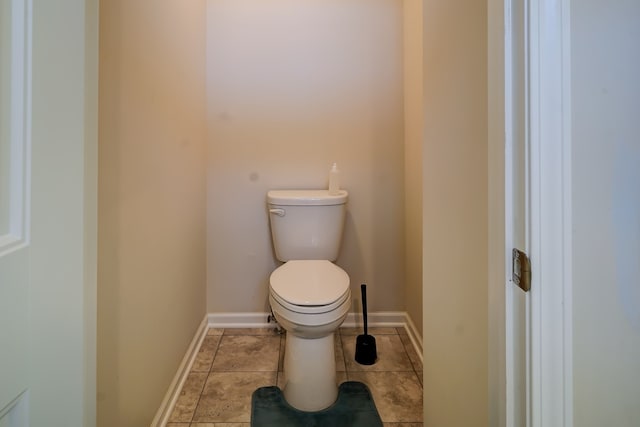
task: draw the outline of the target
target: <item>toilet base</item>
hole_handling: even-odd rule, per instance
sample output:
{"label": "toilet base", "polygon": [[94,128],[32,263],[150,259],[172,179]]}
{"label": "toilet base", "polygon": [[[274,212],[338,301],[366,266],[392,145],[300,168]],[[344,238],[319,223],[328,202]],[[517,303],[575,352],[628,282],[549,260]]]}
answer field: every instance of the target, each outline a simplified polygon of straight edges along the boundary
{"label": "toilet base", "polygon": [[287,333],[284,360],[284,372],[285,380],[283,388],[283,393],[286,401],[295,408],[304,411],[318,411],[329,407],[336,401],[338,394],[334,348],[334,334],[333,332],[324,337],[308,339],[297,336],[291,333]]}

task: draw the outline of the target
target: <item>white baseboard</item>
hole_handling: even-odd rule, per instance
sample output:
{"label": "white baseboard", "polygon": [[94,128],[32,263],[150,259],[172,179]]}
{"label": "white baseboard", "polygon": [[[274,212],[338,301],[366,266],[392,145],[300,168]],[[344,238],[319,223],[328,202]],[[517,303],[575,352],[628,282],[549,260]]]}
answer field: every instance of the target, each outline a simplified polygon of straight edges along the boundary
{"label": "white baseboard", "polygon": [[268,320],[269,313],[265,312],[242,312],[238,313],[208,313],[208,324],[209,328],[271,328],[276,327],[276,323],[269,323]]}
{"label": "white baseboard", "polygon": [[205,315],[196,332],[179,367],[159,408],[151,424],[151,427],[164,427],[167,423],[189,373],[194,362],[201,344],[207,334],[208,326],[208,316]]}
{"label": "white baseboard", "polygon": [[[210,313],[206,315],[195,334],[187,351],[152,423],[151,427],[164,427],[167,423],[170,415],[178,399],[182,387],[185,382],[196,357],[199,348],[206,335],[209,328],[274,328],[277,324],[268,322],[269,313],[255,312],[248,313]],[[419,357],[423,359],[422,339],[409,315],[405,312],[374,312],[368,314],[368,326],[373,327],[404,327]],[[361,313],[349,313],[342,327],[363,327]]]}
{"label": "white baseboard", "polygon": [[412,343],[422,364],[423,360],[423,343],[422,336],[419,332],[411,318],[407,313],[406,318],[405,328]]}

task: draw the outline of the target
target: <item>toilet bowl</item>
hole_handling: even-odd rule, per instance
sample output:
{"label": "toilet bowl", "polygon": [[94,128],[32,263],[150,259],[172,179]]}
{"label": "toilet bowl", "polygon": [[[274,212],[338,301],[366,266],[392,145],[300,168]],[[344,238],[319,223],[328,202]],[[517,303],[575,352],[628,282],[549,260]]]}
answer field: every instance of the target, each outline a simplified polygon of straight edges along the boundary
{"label": "toilet bowl", "polygon": [[304,411],[318,411],[326,408],[335,402],[338,393],[334,349],[334,332],[345,320],[351,304],[351,295],[348,275],[341,268],[327,260],[290,260],[271,273],[269,291],[269,301],[276,320],[287,332],[285,349],[283,393],[286,400],[291,406]]}

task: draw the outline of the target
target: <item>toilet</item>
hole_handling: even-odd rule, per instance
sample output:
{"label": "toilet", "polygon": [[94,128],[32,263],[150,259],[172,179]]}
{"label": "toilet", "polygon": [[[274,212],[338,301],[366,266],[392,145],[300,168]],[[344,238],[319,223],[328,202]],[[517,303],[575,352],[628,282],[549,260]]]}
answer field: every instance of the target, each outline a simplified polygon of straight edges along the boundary
{"label": "toilet", "polygon": [[345,216],[348,193],[343,189],[332,195],[326,190],[273,190],[268,192],[267,199],[273,245],[277,259],[285,263],[272,272],[269,282],[269,300],[274,317],[287,332],[284,360],[284,371],[283,394],[287,402],[295,408],[304,411],[319,411],[332,405],[337,400],[338,390],[334,351],[334,332],[344,322],[351,305],[350,279],[346,272],[332,262],[337,259],[340,247]]}

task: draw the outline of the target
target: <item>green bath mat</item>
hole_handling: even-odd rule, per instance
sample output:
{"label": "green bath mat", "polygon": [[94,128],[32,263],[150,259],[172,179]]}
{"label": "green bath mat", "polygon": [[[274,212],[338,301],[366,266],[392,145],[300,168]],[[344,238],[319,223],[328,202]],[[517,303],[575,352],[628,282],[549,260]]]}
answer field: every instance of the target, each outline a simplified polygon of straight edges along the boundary
{"label": "green bath mat", "polygon": [[316,412],[303,412],[292,407],[286,402],[280,389],[274,386],[259,388],[252,394],[251,427],[382,427],[383,425],[370,392],[364,383],[350,381],[342,383],[339,387],[339,392],[337,400],[333,405],[324,410]]}

